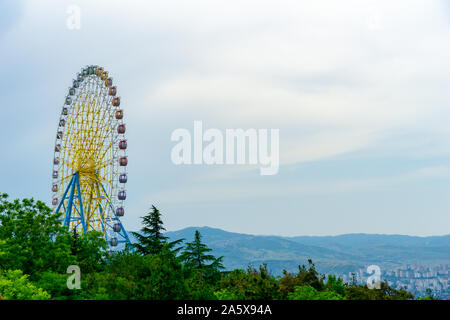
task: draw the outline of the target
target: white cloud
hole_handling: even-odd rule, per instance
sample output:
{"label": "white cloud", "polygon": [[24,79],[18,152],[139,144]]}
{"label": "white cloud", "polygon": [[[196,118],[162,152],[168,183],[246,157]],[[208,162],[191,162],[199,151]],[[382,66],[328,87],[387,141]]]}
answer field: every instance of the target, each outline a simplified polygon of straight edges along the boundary
{"label": "white cloud", "polygon": [[[450,53],[449,28],[444,27],[445,22],[437,4],[416,0],[415,5],[401,10],[403,4],[377,3],[368,9],[362,2],[353,2],[347,6],[331,2],[307,5],[282,2],[281,9],[266,16],[266,26],[259,15],[247,17],[254,24],[240,25],[242,21],[238,19],[237,25],[243,29],[241,33],[235,31],[232,18],[227,26],[225,15],[240,15],[247,7],[232,13],[226,12],[220,15],[217,22],[210,19],[216,12],[208,12],[208,18],[200,17],[205,32],[189,28],[183,31],[187,41],[194,40],[198,51],[189,51],[193,61],[186,69],[156,85],[146,98],[148,104],[183,113],[186,109],[224,126],[259,127],[263,126],[280,128],[282,144],[301,151],[307,145],[311,156],[296,156],[294,152],[284,153],[285,164],[310,158],[318,159],[365,148],[374,143],[391,129],[399,128],[410,129],[423,125],[421,120],[432,114],[430,126],[439,121],[438,112],[450,115],[447,105],[448,96],[442,85],[450,81],[450,75],[441,71],[450,69],[449,59],[432,59],[437,54],[440,58]],[[374,31],[367,23],[372,14],[379,16],[381,26]],[[222,36],[217,29],[218,24],[229,33]],[[305,129],[310,131],[310,135],[300,134]],[[209,23],[216,27],[208,29]]]}
{"label": "white cloud", "polygon": [[316,181],[304,180],[284,183],[282,189],[277,185],[266,184],[259,181],[245,184],[229,182],[221,184],[216,184],[206,180],[202,181],[198,181],[195,185],[188,188],[185,186],[171,188],[147,195],[145,199],[157,199],[158,203],[163,204],[178,204],[185,205],[194,203],[199,204],[223,202],[233,201],[245,199],[259,199],[257,198],[274,199],[279,197],[300,196],[310,196],[340,194],[365,191],[374,191],[394,186],[403,186],[409,183],[419,181],[425,182],[435,180],[446,180],[450,179],[450,167],[446,166],[438,166],[436,167],[427,167],[392,176],[339,180]]}
{"label": "white cloud", "polygon": [[[2,126],[3,136],[13,136],[4,147],[9,150],[17,150],[26,142],[32,147],[21,149],[21,159],[36,157],[51,159],[54,137],[53,130],[34,133],[58,115],[60,104],[72,77],[81,66],[92,63],[104,65],[112,74],[122,96],[130,135],[130,154],[138,154],[140,166],[131,170],[145,174],[150,172],[148,158],[168,159],[163,169],[150,171],[157,176],[148,179],[166,183],[161,192],[143,196],[133,206],[139,209],[150,199],[182,202],[207,196],[211,199],[264,197],[285,186],[284,180],[263,186],[253,186],[240,180],[247,167],[220,170],[200,173],[199,181],[207,180],[214,185],[178,191],[178,181],[168,181],[162,174],[172,170],[169,152],[162,154],[161,149],[170,143],[170,132],[180,126],[191,126],[194,119],[203,120],[206,127],[229,128],[279,128],[282,165],[320,160],[358,151],[371,152],[374,157],[393,156],[398,154],[448,156],[450,110],[448,88],[450,81],[450,27],[448,13],[443,1],[339,1],[255,0],[234,1],[214,0],[121,1],[117,0],[77,1],[82,11],[80,31],[70,31],[66,29],[67,8],[74,0],[23,2],[21,16],[7,26],[0,43],[1,72],[9,76],[1,80],[0,95],[7,107],[2,107],[9,121]],[[386,177],[369,180],[305,186],[299,182],[286,186],[292,196],[299,192],[346,190],[386,183]],[[130,178],[130,187],[136,194],[146,194],[147,183],[133,186]],[[48,195],[48,182],[43,180],[42,195]],[[241,183],[220,185],[227,178]],[[4,181],[5,187],[16,182]]]}

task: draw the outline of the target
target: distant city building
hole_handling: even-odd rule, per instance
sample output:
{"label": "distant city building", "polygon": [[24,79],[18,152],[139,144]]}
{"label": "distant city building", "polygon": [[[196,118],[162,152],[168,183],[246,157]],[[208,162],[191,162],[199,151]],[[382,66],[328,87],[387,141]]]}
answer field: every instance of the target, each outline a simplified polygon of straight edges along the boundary
{"label": "distant city building", "polygon": [[[393,269],[385,270],[382,269],[381,277],[382,281],[386,280],[390,286],[399,289],[403,288],[412,293],[418,297],[429,295],[430,293],[438,299],[446,300],[450,300],[450,265],[446,264],[442,264],[431,266],[409,264],[404,266]],[[370,274],[367,274],[363,268],[347,274],[340,275],[344,282],[351,283],[354,278],[357,283],[365,283]]]}

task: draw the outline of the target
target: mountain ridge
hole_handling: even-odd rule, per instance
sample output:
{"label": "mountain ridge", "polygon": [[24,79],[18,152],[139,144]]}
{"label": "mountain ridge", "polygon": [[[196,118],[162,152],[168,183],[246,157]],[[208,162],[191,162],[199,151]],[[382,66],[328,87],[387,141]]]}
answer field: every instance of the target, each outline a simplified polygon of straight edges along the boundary
{"label": "mountain ridge", "polygon": [[265,262],[274,274],[279,275],[285,269],[289,272],[295,272],[300,264],[306,264],[308,259],[312,259],[320,272],[344,274],[366,267],[371,264],[376,264],[385,269],[400,266],[406,264],[437,264],[450,262],[450,235],[424,237],[403,235],[367,234],[360,233],[331,236],[302,236],[288,237],[269,235],[255,235],[232,232],[206,226],[200,227],[188,227],[180,230],[166,232],[165,235],[174,240],[183,238],[187,241],[192,241],[196,229],[200,231],[204,243],[213,250],[212,253],[217,256],[224,256],[224,264],[226,269],[245,268],[249,265],[257,266]]}
{"label": "mountain ridge", "polygon": [[236,234],[245,235],[259,236],[266,237],[294,238],[301,237],[322,238],[323,237],[332,238],[350,236],[364,235],[371,236],[384,236],[389,237],[394,236],[404,237],[425,239],[426,238],[432,238],[449,237],[450,239],[450,234],[426,236],[411,235],[399,234],[394,234],[372,233],[347,233],[335,235],[309,235],[287,236],[271,234],[254,234],[229,231],[220,228],[207,226],[190,226],[177,230],[167,231],[166,233],[180,232],[180,231],[193,229],[194,230],[199,229],[219,231],[219,232]]}

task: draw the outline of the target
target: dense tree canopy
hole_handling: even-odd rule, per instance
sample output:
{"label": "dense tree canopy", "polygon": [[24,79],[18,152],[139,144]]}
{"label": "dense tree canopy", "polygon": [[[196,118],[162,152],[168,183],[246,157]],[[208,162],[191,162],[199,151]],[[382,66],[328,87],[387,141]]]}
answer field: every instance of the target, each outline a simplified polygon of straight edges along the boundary
{"label": "dense tree canopy", "polygon": [[20,270],[10,270],[6,271],[0,271],[0,300],[4,299],[13,300],[19,299],[22,300],[45,300],[50,299],[50,294],[49,294],[41,288],[36,287],[34,284],[29,281],[28,276],[23,274]]}
{"label": "dense tree canopy", "polygon": [[30,199],[16,200],[9,203],[7,194],[1,194],[0,199],[0,266],[4,269],[19,269],[28,274],[32,274],[49,270],[60,272],[64,272],[68,265],[75,264],[75,260],[70,251],[70,236],[61,226],[56,215],[43,202]]}
{"label": "dense tree canopy", "polygon": [[[163,232],[164,228],[159,210],[153,206],[151,212],[143,218],[143,227],[140,232],[135,234],[138,241],[133,248],[129,247],[109,255],[106,250],[106,242],[99,232],[89,232],[83,235],[71,234],[62,227],[57,216],[42,202],[31,199],[15,200],[9,203],[7,194],[1,194],[0,199],[0,299],[243,299],[247,300],[264,299],[340,300],[347,299],[414,299],[410,293],[392,288],[386,283],[382,283],[381,288],[370,290],[364,285],[354,283],[346,285],[341,279],[331,275],[326,278],[317,272],[312,261],[308,261],[308,266],[301,265],[295,275],[285,271],[281,277],[271,275],[265,264],[256,268],[250,266],[245,270],[223,271],[222,257],[215,257],[202,241],[200,232],[195,232],[193,241],[177,248],[183,240],[169,242]],[[67,285],[67,267],[76,264],[81,270],[81,289],[69,289]]]}

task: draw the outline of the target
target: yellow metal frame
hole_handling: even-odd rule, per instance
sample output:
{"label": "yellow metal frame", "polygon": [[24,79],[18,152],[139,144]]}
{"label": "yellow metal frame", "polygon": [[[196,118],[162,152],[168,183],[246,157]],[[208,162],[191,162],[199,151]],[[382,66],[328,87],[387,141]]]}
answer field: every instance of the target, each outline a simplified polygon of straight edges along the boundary
{"label": "yellow metal frame", "polygon": [[[86,223],[87,231],[93,230],[104,231],[104,221],[112,216],[111,198],[117,197],[117,181],[119,173],[117,166],[118,154],[116,129],[117,123],[114,117],[115,109],[110,102],[112,98],[108,96],[108,90],[104,85],[104,81],[93,77],[91,82],[82,83],[79,90],[79,94],[73,102],[67,115],[61,142],[60,164],[58,168],[59,186],[59,199],[61,199],[73,175],[78,172],[79,176],[82,202],[84,207],[84,216]],[[79,206],[79,200],[75,196],[72,216],[78,216],[82,214],[75,209]],[[69,228],[81,234],[83,231],[80,225],[76,225],[73,221]],[[96,90],[91,90],[87,87],[95,84]]]}

